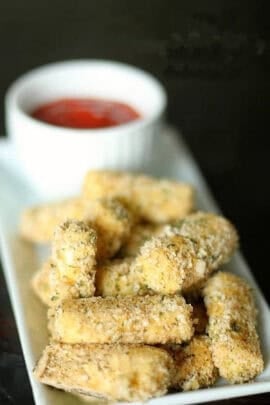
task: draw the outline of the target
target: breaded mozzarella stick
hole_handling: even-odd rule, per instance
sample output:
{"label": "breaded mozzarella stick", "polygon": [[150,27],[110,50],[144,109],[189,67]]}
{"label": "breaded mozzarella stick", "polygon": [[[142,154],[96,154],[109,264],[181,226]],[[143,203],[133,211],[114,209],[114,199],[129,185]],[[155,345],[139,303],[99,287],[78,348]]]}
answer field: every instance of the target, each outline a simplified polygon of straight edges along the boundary
{"label": "breaded mozzarella stick", "polygon": [[228,262],[238,245],[238,235],[235,228],[226,218],[210,213],[199,211],[186,217],[178,223],[179,234],[195,241],[200,245],[200,249],[204,252],[207,262],[207,266],[210,272],[211,272],[227,262]]}
{"label": "breaded mozzarella stick", "polygon": [[121,198],[142,220],[154,223],[166,223],[183,217],[192,211],[194,204],[194,194],[193,189],[190,185],[166,179],[157,179],[150,176],[136,175],[124,172],[106,171],[90,171],[85,178],[83,188],[83,196],[86,200],[107,197]]}
{"label": "breaded mozzarella stick", "polygon": [[170,384],[173,367],[173,361],[166,351],[155,347],[136,345],[73,345],[54,343],[46,347],[34,371],[35,377],[42,383],[71,392],[90,396],[111,401],[145,401],[153,397],[164,395]]}
{"label": "breaded mozzarella stick", "polygon": [[158,179],[148,176],[141,175],[134,178],[132,202],[136,211],[141,218],[146,221],[157,224],[162,223],[167,223],[184,217],[192,211],[194,207],[194,191],[191,185],[166,179]]}
{"label": "breaded mozzarella stick", "polygon": [[88,206],[89,210],[88,219],[97,232],[97,259],[100,261],[113,257],[129,237],[134,219],[132,214],[125,206],[125,205],[116,199],[108,198],[104,198],[89,202]]}
{"label": "breaded mozzarella stick", "polygon": [[133,183],[134,179],[132,174],[127,172],[104,170],[91,170],[85,175],[82,192],[83,197],[87,200],[93,200],[107,197],[114,198],[120,198],[125,201],[129,201],[132,197],[132,193]]}
{"label": "breaded mozzarella stick", "polygon": [[153,238],[145,243],[141,249],[139,254],[131,266],[131,271],[133,279],[137,281],[142,288],[147,288],[157,293],[164,294],[173,294],[178,293],[183,290],[183,286],[187,278],[189,281],[195,277],[203,277],[207,270],[204,256],[200,257],[197,244],[189,239],[177,234],[171,234]]}
{"label": "breaded mozzarella stick", "polygon": [[134,221],[133,214],[128,210],[124,204],[117,200],[112,198],[104,198],[93,201],[89,201],[77,198],[67,200],[38,206],[25,210],[22,215],[20,226],[20,232],[23,237],[31,242],[42,243],[47,243],[52,240],[55,228],[61,223],[67,220],[82,220],[92,226],[98,232],[98,239],[97,258],[103,260],[112,257],[128,239]]}
{"label": "breaded mozzarella stick", "polygon": [[211,214],[201,212],[186,217],[179,225],[179,227],[171,226],[166,227],[161,235],[146,242],[141,249],[139,254],[131,267],[134,279],[137,279],[139,284],[148,288],[156,292],[165,294],[181,292],[185,294],[189,294],[195,291],[202,286],[212,272],[220,265],[225,263],[230,258],[237,246],[238,237],[236,232],[232,225],[224,218]]}
{"label": "breaded mozzarella stick", "polygon": [[215,365],[219,369],[220,375],[232,383],[242,383],[250,380],[254,378],[263,371],[263,360],[260,348],[259,338],[256,329],[256,310],[254,301],[251,290],[247,283],[239,277],[229,273],[221,272],[209,279],[203,291],[205,303],[209,318],[208,333],[211,340],[211,348]]}
{"label": "breaded mozzarella stick", "polygon": [[58,224],[68,219],[82,220],[86,216],[87,208],[86,204],[79,198],[72,198],[65,200],[36,206],[25,210],[22,215],[20,225],[20,234],[26,239],[32,242],[41,243],[46,243],[52,240],[54,230]]}
{"label": "breaded mozzarella stick", "polygon": [[69,220],[59,225],[55,230],[52,247],[52,259],[53,265],[50,272],[50,287],[52,296],[51,299],[55,301],[67,298],[75,298],[92,296],[95,291],[94,281],[96,270],[97,234],[95,230],[81,221]]}
{"label": "breaded mozzarella stick", "polygon": [[98,297],[64,301],[58,306],[49,310],[49,316],[50,328],[53,340],[69,343],[138,343],[152,344],[165,343],[180,343],[189,339],[193,334],[193,328],[191,315],[192,311],[192,307],[186,303],[183,297],[177,296],[144,296],[108,297],[104,298]]}
{"label": "breaded mozzarella stick", "polygon": [[218,371],[214,364],[212,357],[209,338],[205,335],[193,337],[191,341],[187,345],[176,350],[170,351],[174,359],[176,371],[172,386],[175,388],[180,388],[185,391],[198,389],[204,387],[212,386],[216,381],[218,377]]}

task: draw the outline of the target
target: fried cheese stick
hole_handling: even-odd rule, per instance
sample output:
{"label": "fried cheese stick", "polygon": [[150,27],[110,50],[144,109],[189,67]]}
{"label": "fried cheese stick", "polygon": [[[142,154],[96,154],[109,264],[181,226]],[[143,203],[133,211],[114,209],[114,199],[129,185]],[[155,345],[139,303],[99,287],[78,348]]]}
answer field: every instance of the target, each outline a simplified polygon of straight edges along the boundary
{"label": "fried cheese stick", "polygon": [[48,314],[51,333],[54,340],[69,343],[138,343],[152,344],[165,343],[180,343],[189,339],[193,336],[192,313],[192,307],[186,303],[183,297],[177,296],[144,296],[108,297],[104,298],[98,297],[94,297],[82,299],[62,301],[60,305],[50,308]]}
{"label": "fried cheese stick", "polygon": [[[104,297],[108,296],[127,295],[144,295],[149,291],[145,290],[132,279],[130,272],[130,266],[133,258],[128,258],[122,259],[115,259],[104,263],[96,268],[95,285],[96,288],[95,295]],[[48,259],[34,275],[31,282],[32,287],[37,297],[46,305],[51,305],[55,303],[51,301],[52,296],[56,300],[55,294],[53,293],[54,283],[50,284],[50,277],[57,277],[52,275],[52,273],[57,271],[51,259]]]}
{"label": "fried cheese stick", "polygon": [[216,381],[218,377],[218,370],[215,366],[212,357],[209,338],[205,335],[201,335],[199,336],[194,336],[190,342],[186,346],[177,348],[179,349],[168,351],[173,355],[176,371],[172,385],[174,388],[181,389],[185,391],[198,389],[204,387],[212,386]]}
{"label": "fried cheese stick", "polygon": [[164,395],[170,384],[173,367],[173,360],[166,351],[159,348],[140,345],[72,345],[57,343],[52,343],[46,347],[34,371],[35,377],[42,383],[71,392],[90,396],[111,401],[145,401],[153,397]]}
{"label": "fried cheese stick", "polygon": [[207,268],[211,271],[215,270],[222,265],[228,262],[238,245],[238,235],[234,226],[225,218],[212,213],[199,211],[189,215],[182,220],[178,222],[179,234],[189,238],[198,243],[202,251],[203,249],[207,264]]}
{"label": "fried cheese stick", "polygon": [[131,269],[133,274],[133,278],[137,277],[139,283],[151,289],[156,292],[165,294],[181,292],[185,294],[191,293],[195,290],[201,287],[202,284],[217,267],[227,262],[233,253],[237,246],[238,237],[235,229],[226,219],[213,214],[198,212],[200,213],[188,216],[180,223],[179,227],[170,226],[166,227],[162,236],[152,239],[144,244],[134,262]]}
{"label": "fried cheese stick", "polygon": [[95,230],[82,221],[68,220],[61,224],[55,229],[52,246],[52,265],[50,270],[49,279],[51,294],[51,300],[56,301],[68,298],[73,298],[86,297],[94,295],[95,289],[94,282],[96,269],[97,235]]}
{"label": "fried cheese stick", "polygon": [[83,198],[87,200],[93,200],[102,198],[107,197],[115,198],[119,198],[126,202],[130,201],[132,197],[132,191],[133,187],[134,177],[131,173],[118,171],[102,170],[90,170],[85,176],[82,191]]}
{"label": "fried cheese stick", "polygon": [[[99,294],[103,296],[112,295],[144,294],[154,292],[165,294],[181,292],[185,294],[192,294],[200,288],[216,267],[227,262],[237,246],[238,237],[235,229],[226,219],[213,214],[200,212],[188,216],[181,222],[182,226],[167,226],[159,231],[159,236],[147,240],[141,248],[139,253],[133,262],[128,260],[109,262],[98,270],[97,279]],[[139,233],[143,234],[139,227]]]}
{"label": "fried cheese stick", "polygon": [[46,243],[51,241],[53,236],[54,230],[58,224],[70,219],[81,220],[90,224],[98,232],[98,245],[97,256],[98,260],[103,260],[112,257],[120,248],[124,242],[128,239],[134,220],[131,212],[127,209],[125,205],[116,199],[108,198],[99,199],[94,201],[87,201],[77,198],[35,207],[25,210],[22,215],[20,226],[20,233],[26,239],[33,242],[42,243]]}
{"label": "fried cheese stick", "polygon": [[54,230],[58,224],[68,219],[82,220],[87,214],[87,205],[79,198],[72,198],[61,201],[40,205],[26,209],[22,214],[20,224],[20,233],[22,237],[32,242],[39,243],[46,243],[52,240]]}
{"label": "fried cheese stick", "polygon": [[125,205],[116,199],[108,198],[102,198],[89,203],[89,210],[88,219],[93,225],[97,232],[98,237],[97,242],[97,259],[100,261],[113,257],[129,237],[134,222],[134,218],[132,214],[125,206]]}
{"label": "fried cheese stick", "polygon": [[220,375],[232,383],[242,383],[250,380],[254,378],[263,371],[263,360],[260,348],[259,338],[256,329],[256,310],[254,301],[251,290],[247,283],[239,277],[229,273],[221,272],[209,279],[203,291],[206,308],[209,318],[208,333],[211,340],[211,348],[215,365],[219,369]]}
{"label": "fried cheese stick", "polygon": [[121,199],[133,209],[142,220],[155,223],[166,223],[183,217],[192,211],[194,203],[194,194],[193,189],[190,185],[165,179],[157,179],[149,176],[139,175],[132,175],[131,173],[110,171],[90,171],[85,177],[83,188],[83,197],[86,199],[94,199],[109,196]]}
{"label": "fried cheese stick", "polygon": [[166,179],[158,179],[148,176],[141,175],[134,178],[134,182],[132,199],[135,209],[143,220],[153,223],[166,223],[184,217],[192,211],[194,206],[194,191],[191,185]]}
{"label": "fried cheese stick", "polygon": [[195,244],[188,238],[181,236],[177,234],[164,235],[159,237],[153,238],[145,243],[141,249],[139,254],[135,259],[131,266],[131,274],[133,279],[137,281],[140,286],[144,289],[149,289],[157,293],[164,294],[174,294],[183,291],[185,281],[188,277],[188,284],[192,278],[202,277],[206,272],[206,263],[203,256],[200,256],[197,244]]}

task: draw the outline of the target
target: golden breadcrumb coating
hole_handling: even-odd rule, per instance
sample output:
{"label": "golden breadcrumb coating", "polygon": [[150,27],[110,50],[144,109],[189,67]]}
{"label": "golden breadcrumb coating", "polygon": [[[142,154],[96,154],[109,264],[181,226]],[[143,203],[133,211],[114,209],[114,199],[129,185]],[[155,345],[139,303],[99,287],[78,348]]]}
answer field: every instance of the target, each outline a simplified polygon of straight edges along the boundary
{"label": "golden breadcrumb coating", "polygon": [[214,362],[219,370],[220,375],[232,383],[242,383],[251,380],[263,371],[264,366],[260,346],[258,335],[256,329],[256,310],[254,301],[251,290],[247,283],[239,277],[229,273],[221,272],[209,279],[203,291],[206,308],[209,317],[208,332],[211,339],[211,347]]}
{"label": "golden breadcrumb coating", "polygon": [[20,234],[26,239],[33,242],[42,243],[46,243],[52,240],[54,230],[58,224],[70,218],[74,219],[81,220],[87,215],[87,205],[79,198],[72,198],[66,200],[37,206],[25,210],[22,214],[20,225]]}
{"label": "golden breadcrumb coating", "polygon": [[134,218],[131,212],[121,202],[116,199],[108,198],[102,198],[89,203],[89,213],[88,218],[91,222],[93,227],[96,229],[98,237],[97,242],[97,259],[100,261],[113,257],[130,235],[132,226],[134,222]]}
{"label": "golden breadcrumb coating", "polygon": [[109,296],[128,295],[132,295],[141,294],[142,290],[135,280],[132,279],[132,275],[130,271],[130,267],[133,259],[128,257],[123,259],[116,259],[107,262],[97,268],[96,275],[96,293],[95,295],[104,297]]}
{"label": "golden breadcrumb coating", "polygon": [[203,257],[201,258],[198,251],[198,246],[189,239],[177,234],[169,234],[164,236],[153,238],[145,243],[141,249],[139,254],[135,259],[131,266],[131,272],[133,276],[143,288],[148,288],[160,294],[173,294],[181,291],[186,278],[189,278],[189,284],[193,278],[204,277],[206,270],[206,264]]}
{"label": "golden breadcrumb coating", "polygon": [[164,395],[170,384],[173,368],[173,360],[165,350],[154,347],[139,345],[73,345],[54,343],[46,347],[34,371],[35,377],[42,383],[71,392],[112,401],[145,401],[153,397]]}
{"label": "golden breadcrumb coating", "polygon": [[186,303],[183,297],[177,296],[164,296],[156,295],[154,296],[142,296],[108,297],[104,298],[98,297],[63,301],[59,306],[50,309],[48,313],[52,338],[57,341],[61,341],[67,343],[142,343],[150,344],[167,343],[180,343],[189,339],[193,336],[192,313],[192,307]]}
{"label": "golden breadcrumb coating", "polygon": [[55,229],[52,246],[52,259],[53,265],[50,272],[50,288],[53,295],[51,299],[55,301],[66,298],[75,298],[93,296],[95,289],[94,281],[96,269],[97,235],[95,230],[82,221],[68,220],[61,224]]}
{"label": "golden breadcrumb coating", "polygon": [[194,193],[193,189],[190,185],[166,179],[158,179],[148,176],[141,175],[134,178],[132,201],[140,217],[145,220],[154,223],[165,223],[182,218],[191,212],[194,206]]}
{"label": "golden breadcrumb coating", "polygon": [[86,175],[84,179],[83,187],[82,192],[83,197],[87,200],[93,200],[107,197],[114,198],[120,198],[126,201],[130,201],[132,197],[132,192],[134,177],[131,173],[118,171],[102,170],[90,170]]}
{"label": "golden breadcrumb coating", "polygon": [[204,250],[207,260],[207,264],[210,271],[216,270],[219,267],[229,261],[232,255],[238,246],[238,235],[235,228],[226,218],[210,213],[199,211],[186,217],[181,221],[178,222],[179,234],[195,241],[200,244],[200,249]]}
{"label": "golden breadcrumb coating", "polygon": [[130,235],[131,227],[135,221],[134,216],[128,208],[121,202],[115,199],[109,198],[105,198],[94,201],[89,201],[77,198],[67,200],[38,206],[25,210],[22,214],[20,225],[20,232],[23,237],[31,242],[42,243],[46,243],[51,242],[55,228],[61,223],[67,220],[82,220],[95,228],[98,234],[98,251],[97,255],[98,259],[110,258],[115,254],[126,241]]}
{"label": "golden breadcrumb coating", "polygon": [[52,264],[51,260],[49,258],[42,266],[33,276],[31,280],[31,285],[33,290],[36,295],[41,301],[42,303],[46,305],[50,305],[51,299],[51,291],[49,281],[49,276]]}
{"label": "golden breadcrumb coating", "polygon": [[170,352],[173,356],[176,370],[172,385],[175,388],[179,388],[185,391],[198,389],[204,387],[212,386],[216,381],[218,377],[218,371],[214,364],[210,348],[210,340],[206,335],[194,336],[191,341],[184,347],[178,347],[178,349],[170,350]]}
{"label": "golden breadcrumb coating", "polygon": [[124,279],[124,286],[134,283],[134,288],[126,289],[121,293],[121,285],[123,285],[121,273],[114,272],[114,281],[119,275],[119,294],[129,294],[148,291],[152,291],[163,294],[172,294],[180,292],[187,294],[191,294],[199,290],[206,281],[209,276],[217,267],[227,262],[237,247],[238,241],[237,233],[233,226],[224,218],[216,215],[202,212],[199,212],[188,216],[176,226],[166,226],[159,236],[153,237],[149,240],[145,242],[131,266],[129,275],[126,268]]}
{"label": "golden breadcrumb coating", "polygon": [[[96,277],[96,291],[95,295],[104,297],[109,296],[142,295],[151,294],[151,290],[145,289],[137,283],[137,281],[132,279],[132,274],[130,271],[130,267],[132,262],[132,258],[126,258],[124,259],[117,259],[108,262],[97,268]],[[206,309],[203,301],[201,300],[197,302],[190,301],[193,309],[192,315],[195,332],[199,334],[205,333],[208,320]]]}
{"label": "golden breadcrumb coating", "polygon": [[198,211],[194,213],[194,191],[191,185],[166,179],[158,179],[147,175],[105,170],[87,172],[80,197],[26,209],[21,216],[20,233],[25,239],[36,243],[52,242],[52,255],[32,277],[31,286],[38,298],[48,307],[48,328],[51,334],[51,343],[45,349],[34,371],[36,378],[43,383],[70,392],[78,398],[91,403],[106,403],[110,401],[143,401],[165,394],[169,388],[186,391],[212,386],[220,375],[232,383],[248,382],[262,372],[264,367],[256,325],[256,309],[251,290],[247,283],[233,274],[225,273],[211,274],[229,260],[238,246],[238,235],[236,229],[226,218],[210,213]]}
{"label": "golden breadcrumb coating", "polygon": [[166,179],[157,179],[149,176],[141,175],[136,175],[124,172],[106,171],[90,171],[85,178],[83,188],[83,197],[86,199],[95,199],[105,197],[110,197],[119,198],[132,208],[140,218],[149,222],[158,223],[166,223],[183,217],[193,210],[194,202],[194,194],[193,189],[190,185]]}
{"label": "golden breadcrumb coating", "polygon": [[164,225],[149,224],[145,223],[143,224],[138,224],[133,227],[130,235],[128,239],[124,245],[121,249],[119,253],[119,257],[134,257],[138,255],[141,248],[145,242],[153,237],[157,236],[164,231]]}

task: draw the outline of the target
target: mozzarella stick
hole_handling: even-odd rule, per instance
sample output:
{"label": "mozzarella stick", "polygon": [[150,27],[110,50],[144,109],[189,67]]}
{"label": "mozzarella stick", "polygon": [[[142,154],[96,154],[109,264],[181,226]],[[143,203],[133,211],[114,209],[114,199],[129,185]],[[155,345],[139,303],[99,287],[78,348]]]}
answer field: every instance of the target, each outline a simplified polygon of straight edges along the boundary
{"label": "mozzarella stick", "polygon": [[144,244],[131,267],[132,278],[137,280],[138,284],[143,288],[147,288],[157,293],[164,294],[173,294],[178,293],[182,290],[186,279],[189,280],[196,277],[203,277],[206,272],[206,263],[203,255],[201,259],[197,244],[189,239],[177,234],[172,234],[154,238]]}
{"label": "mozzarella stick", "polygon": [[191,341],[186,346],[170,351],[174,359],[175,367],[176,371],[173,380],[172,386],[177,389],[181,389],[185,391],[197,389],[210,386],[214,384],[218,377],[218,371],[214,364],[212,357],[209,338],[205,335],[193,337]]}
{"label": "mozzarella stick", "polygon": [[152,239],[144,244],[131,267],[134,279],[137,278],[139,284],[148,288],[158,293],[167,294],[181,292],[184,294],[190,294],[202,287],[209,276],[218,266],[225,263],[233,253],[237,246],[237,233],[231,224],[225,219],[212,214],[203,213],[200,213],[189,216],[180,223],[179,227],[173,226],[167,226],[161,236]]}
{"label": "mozzarella stick", "polygon": [[221,272],[209,279],[203,291],[205,303],[209,318],[208,333],[211,339],[211,348],[215,365],[219,369],[220,375],[232,383],[242,383],[251,380],[263,371],[263,360],[260,348],[259,338],[256,329],[256,310],[254,301],[251,290],[247,283],[239,277],[229,273]]}
{"label": "mozzarella stick", "polygon": [[[105,263],[97,268],[95,284],[96,284],[96,295],[105,297],[106,296],[129,295],[144,294],[148,291],[143,289],[131,279],[130,272],[130,265],[133,259],[129,258],[124,259],[116,259]],[[58,273],[55,265],[53,264],[51,259],[48,259],[42,266],[33,276],[31,281],[31,285],[36,296],[46,305],[51,305],[52,303],[51,299],[56,300],[56,294],[54,294],[50,284],[50,278],[56,278]],[[55,284],[57,280],[56,279],[52,284],[55,291]],[[65,288],[62,284],[61,289]],[[68,289],[69,285],[65,287]]]}
{"label": "mozzarella stick", "polygon": [[128,238],[130,234],[134,219],[132,213],[121,202],[116,199],[108,198],[104,198],[91,202],[88,206],[89,210],[88,219],[93,225],[97,232],[98,237],[97,242],[97,259],[100,261],[110,258],[115,255]]}
{"label": "mozzarella stick", "polygon": [[238,246],[238,235],[235,228],[226,218],[210,213],[198,211],[200,212],[189,215],[182,220],[178,222],[179,234],[195,241],[200,245],[200,249],[204,252],[206,259],[209,272],[211,272],[227,262],[228,262],[234,252]]}
{"label": "mozzarella stick", "polygon": [[133,175],[127,172],[116,171],[102,170],[90,170],[86,175],[84,179],[83,187],[82,192],[83,197],[87,200],[93,200],[107,197],[114,198],[119,198],[125,201],[130,201],[132,197],[132,191],[134,179]]}
{"label": "mozzarella stick", "polygon": [[35,377],[42,383],[70,392],[112,401],[145,401],[153,397],[164,395],[167,391],[173,371],[173,362],[170,356],[166,351],[159,348],[139,345],[72,345],[57,343],[52,343],[46,347],[34,371]]}
{"label": "mozzarella stick", "polygon": [[33,276],[31,281],[31,285],[33,290],[36,295],[41,301],[42,303],[46,305],[50,305],[51,301],[51,295],[52,297],[49,279],[52,265],[53,265],[50,259],[49,258],[42,266]]}
{"label": "mozzarella stick", "polygon": [[105,197],[121,198],[142,220],[155,223],[166,223],[183,217],[192,211],[194,204],[194,194],[193,189],[190,185],[165,179],[157,179],[149,176],[139,175],[135,175],[130,173],[109,171],[91,171],[85,177],[82,194],[85,199],[93,199]]}
{"label": "mozzarella stick", "polygon": [[42,205],[25,210],[22,215],[20,226],[20,232],[23,237],[31,242],[42,243],[47,243],[52,240],[54,231],[58,224],[68,220],[82,220],[92,226],[98,232],[98,247],[97,256],[98,260],[112,257],[126,241],[130,235],[131,227],[134,221],[134,217],[124,204],[117,200],[112,198],[106,198],[90,201],[78,198],[74,198],[60,202]]}
{"label": "mozzarella stick", "polygon": [[32,242],[41,243],[46,243],[52,240],[54,230],[58,224],[70,218],[74,219],[81,220],[86,216],[87,206],[80,198],[73,198],[66,200],[48,204],[41,205],[31,208],[25,210],[22,214],[20,225],[20,234],[26,239]]}
{"label": "mozzarella stick", "polygon": [[52,247],[52,257],[53,265],[50,272],[50,287],[52,295],[51,300],[55,301],[66,298],[75,298],[93,296],[95,289],[94,282],[96,267],[97,236],[95,230],[83,222],[73,220],[69,220],[59,225],[55,230]]}
{"label": "mozzarella stick", "polygon": [[188,184],[165,179],[156,179],[149,176],[144,176],[143,175],[135,177],[134,181],[132,201],[135,207],[135,209],[143,220],[153,223],[165,223],[182,218],[191,212],[194,206],[194,192],[192,187]]}
{"label": "mozzarella stick", "polygon": [[177,296],[164,296],[156,295],[154,296],[143,296],[109,297],[103,298],[99,297],[95,297],[73,300],[66,300],[62,302],[56,307],[49,310],[49,315],[50,329],[54,340],[69,343],[144,343],[148,344],[169,343],[180,343],[189,339],[193,336],[192,313],[192,307],[186,303],[183,297]]}
{"label": "mozzarella stick", "polygon": [[[109,262],[97,268],[96,277],[96,293],[95,295],[104,297],[109,296],[142,295],[151,294],[151,290],[146,289],[139,285],[136,280],[133,280],[130,268],[132,261],[131,257],[124,259],[117,259]],[[206,309],[202,300],[197,302],[191,302],[193,310],[192,315],[195,333],[200,334],[205,333],[208,320]]]}

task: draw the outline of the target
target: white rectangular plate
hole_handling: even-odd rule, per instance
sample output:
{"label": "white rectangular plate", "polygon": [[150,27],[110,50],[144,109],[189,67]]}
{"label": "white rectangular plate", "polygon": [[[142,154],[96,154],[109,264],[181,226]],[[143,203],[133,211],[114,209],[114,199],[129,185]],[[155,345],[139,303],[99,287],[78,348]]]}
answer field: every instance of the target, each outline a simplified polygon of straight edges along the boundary
{"label": "white rectangular plate", "polygon": [[[30,288],[29,283],[31,276],[40,264],[44,251],[21,240],[17,234],[19,217],[23,208],[39,201],[39,197],[35,191],[29,187],[26,180],[20,174],[21,172],[10,144],[5,140],[1,140],[0,145],[0,222],[2,258],[4,271],[13,308],[28,372],[36,404],[41,405],[76,405],[80,403],[74,396],[42,385],[36,382],[32,374],[32,370],[47,342],[46,319],[46,310],[33,294]],[[270,391],[270,315],[269,308],[258,287],[248,267],[239,252],[233,259],[229,266],[229,270],[243,277],[252,285],[256,298],[259,311],[259,330],[265,363],[265,371],[254,382],[240,385],[230,385],[221,379],[216,386],[202,390],[167,395],[163,397],[149,401],[150,405],[168,405],[200,403],[221,399],[248,395]],[[152,152],[154,157],[147,170],[151,174],[179,179],[189,182],[194,185],[198,193],[198,205],[201,209],[211,211],[219,211],[195,162],[183,140],[171,129],[166,129],[162,142],[157,145],[157,150]]]}

